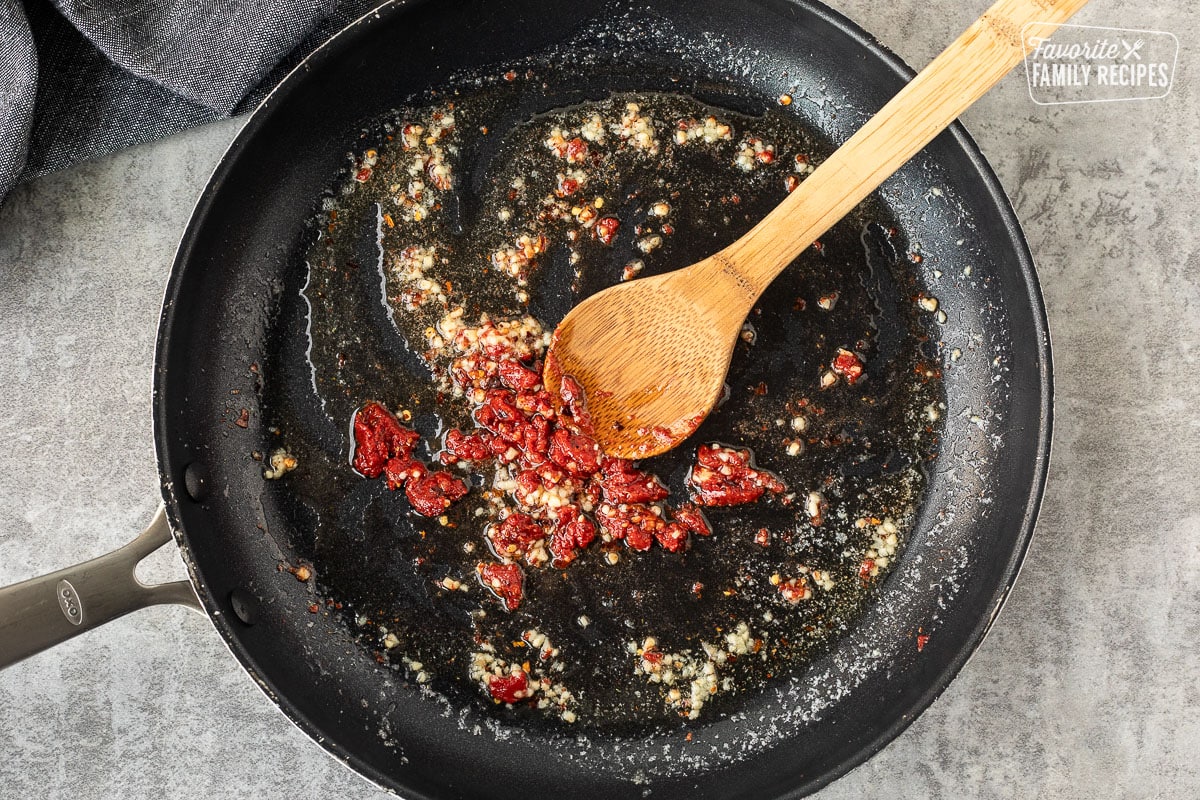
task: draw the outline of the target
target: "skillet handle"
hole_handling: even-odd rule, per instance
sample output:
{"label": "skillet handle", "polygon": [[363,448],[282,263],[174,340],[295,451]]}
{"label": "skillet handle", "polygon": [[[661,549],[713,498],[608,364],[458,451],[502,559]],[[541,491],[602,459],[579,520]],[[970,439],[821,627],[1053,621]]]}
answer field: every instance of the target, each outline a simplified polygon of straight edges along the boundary
{"label": "skillet handle", "polygon": [[84,563],[0,589],[0,669],[128,613],[154,604],[177,603],[203,611],[190,583],[182,581],[150,586],[141,583],[135,576],[136,565],[149,554],[172,539],[164,509],[160,506],[151,523],[135,540],[117,550]]}

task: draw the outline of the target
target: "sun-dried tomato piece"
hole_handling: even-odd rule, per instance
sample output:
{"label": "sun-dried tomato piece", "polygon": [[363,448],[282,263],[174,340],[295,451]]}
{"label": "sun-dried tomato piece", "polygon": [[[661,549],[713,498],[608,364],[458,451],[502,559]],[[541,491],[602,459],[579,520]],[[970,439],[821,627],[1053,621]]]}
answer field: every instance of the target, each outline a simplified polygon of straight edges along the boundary
{"label": "sun-dried tomato piece", "polygon": [[597,240],[606,245],[611,245],[620,226],[620,222],[616,217],[603,217],[595,221],[593,228],[593,233]]}
{"label": "sun-dried tomato piece", "polygon": [[477,423],[491,432],[509,439],[516,439],[522,424],[525,420],[524,416],[514,404],[515,394],[508,389],[493,389],[486,392],[483,404],[476,410],[474,415]]}
{"label": "sun-dried tomato piece", "polygon": [[653,536],[660,546],[669,552],[676,553],[686,549],[689,539],[689,531],[684,525],[676,521],[669,522],[661,520],[653,529]]}
{"label": "sun-dried tomato piece", "polygon": [[530,458],[531,463],[540,464],[544,462],[550,445],[550,421],[546,418],[539,415],[535,415],[519,428],[520,435],[518,440],[527,457],[538,456],[540,458]]}
{"label": "sun-dried tomato piece", "polygon": [[691,532],[703,536],[710,536],[712,532],[711,526],[702,511],[692,503],[685,503],[673,511],[673,517]]}
{"label": "sun-dried tomato piece", "polygon": [[419,434],[402,426],[393,414],[377,402],[370,402],[363,405],[354,415],[353,430],[356,445],[352,463],[355,469],[366,477],[375,478],[381,474],[389,458],[396,457],[407,459],[411,454],[412,448],[419,439]]}
{"label": "sun-dried tomato piece", "polygon": [[497,370],[501,382],[506,386],[517,391],[527,391],[533,389],[541,384],[541,378],[540,374],[524,366],[517,361],[510,359],[504,359],[498,362]]}
{"label": "sun-dried tomato piece", "polygon": [[523,597],[523,572],[517,564],[501,564],[492,562],[484,563],[480,562],[476,569],[481,584],[501,600],[506,610],[513,611],[517,609]]}
{"label": "sun-dried tomato piece", "polygon": [[[590,415],[587,409],[585,392],[574,376],[562,374],[561,377],[559,394],[566,412],[581,431],[590,435],[594,430]],[[561,373],[561,369],[554,358],[553,350],[547,358],[547,368]]]}
{"label": "sun-dried tomato piece", "polygon": [[576,506],[567,506],[559,510],[559,516],[550,540],[549,548],[553,559],[553,567],[562,569],[577,558],[578,551],[585,549],[594,541],[596,534],[595,524],[581,513]]}
{"label": "sun-dried tomato piece", "polygon": [[595,440],[585,434],[572,432],[560,426],[552,434],[548,451],[550,460],[567,470],[572,475],[578,477],[587,477],[598,471],[601,454],[601,450]]}
{"label": "sun-dried tomato piece", "polygon": [[648,550],[656,540],[669,552],[677,552],[685,548],[689,537],[687,530],[682,524],[665,520],[656,508],[640,504],[620,504],[602,503],[597,510],[597,517],[602,528],[612,539],[624,541],[632,549],[640,551]]}
{"label": "sun-dried tomato piece", "polygon": [[392,490],[397,490],[403,487],[408,480],[420,480],[428,471],[424,464],[411,458],[397,458],[388,459],[384,472],[388,488]]}
{"label": "sun-dried tomato piece", "polygon": [[414,510],[424,516],[431,517],[441,515],[453,502],[468,494],[468,488],[463,482],[444,471],[435,471],[414,480],[409,480],[405,486],[405,493]]}
{"label": "sun-dried tomato piece", "polygon": [[511,704],[516,703],[531,696],[534,692],[530,691],[528,679],[524,671],[515,674],[499,675],[492,675],[488,681],[488,691],[492,698],[499,702]]}
{"label": "sun-dried tomato piece", "polygon": [[657,477],[633,468],[628,460],[614,458],[605,460],[601,468],[602,475],[601,484],[605,500],[610,503],[640,503],[651,502],[663,499],[669,494],[669,490],[658,481]]}
{"label": "sun-dried tomato piece", "polygon": [[545,530],[529,515],[519,512],[513,512],[499,523],[489,527],[486,534],[497,557],[509,559],[518,559],[526,556],[533,545],[545,538]]}
{"label": "sun-dried tomato piece", "polygon": [[459,461],[481,461],[493,456],[491,444],[496,438],[487,431],[474,431],[466,434],[457,429],[452,429],[446,434],[444,442],[444,449],[440,456],[441,461],[446,464],[453,464]]}
{"label": "sun-dried tomato piece", "polygon": [[694,498],[703,506],[724,506],[737,505],[756,501],[766,492],[778,493],[786,490],[785,485],[772,473],[754,468],[748,450],[737,450],[715,444],[706,444],[698,447],[697,460],[689,476]]}
{"label": "sun-dried tomato piece", "polygon": [[522,412],[529,415],[536,414],[550,418],[555,413],[551,394],[543,389],[534,391],[519,391],[514,400],[514,405]]}
{"label": "sun-dried tomato piece", "polygon": [[853,384],[861,377],[864,371],[864,364],[855,353],[839,347],[831,364],[832,370],[844,378],[848,384]]}

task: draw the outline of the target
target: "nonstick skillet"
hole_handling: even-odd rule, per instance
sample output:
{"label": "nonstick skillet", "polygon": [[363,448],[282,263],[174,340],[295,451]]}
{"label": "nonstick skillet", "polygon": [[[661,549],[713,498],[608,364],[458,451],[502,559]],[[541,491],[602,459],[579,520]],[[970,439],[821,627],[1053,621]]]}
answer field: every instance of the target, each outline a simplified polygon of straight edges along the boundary
{"label": "nonstick skillet", "polygon": [[[255,113],[214,172],[184,236],[164,299],[154,378],[154,422],[165,512],[132,546],[87,564],[0,591],[0,651],[6,664],[121,614],[157,602],[195,602],[186,583],[146,589],[132,580],[132,565],[173,531],[201,605],[244,667],[286,714],[330,752],[377,783],[407,797],[624,796],[801,796],[839,776],[884,746],[942,691],[984,636],[1012,585],[1032,531],[1045,474],[1050,432],[1050,356],[1044,313],[1027,247],[998,182],[961,126],[954,126],[884,185],[876,197],[923,256],[921,269],[939,272],[938,297],[949,313],[930,354],[945,360],[957,345],[978,354],[945,371],[946,414],[914,531],[901,559],[858,624],[807,669],[720,716],[688,728],[638,736],[568,735],[557,729],[505,724],[468,706],[425,695],[407,676],[376,663],[338,614],[311,614],[308,587],[279,570],[307,548],[302,525],[281,512],[250,453],[269,449],[275,435],[259,402],[272,363],[296,341],[279,312],[302,279],[311,218],[360,135],[379,115],[426,90],[506,65],[586,62],[596,68],[529,86],[529,111],[544,111],[617,90],[682,92],[750,114],[787,92],[803,95],[792,111],[818,136],[835,146],[895,93],[912,72],[856,26],[820,5],[800,2],[652,2],[573,7],[530,2],[387,5],[356,23],[309,58]],[[328,421],[312,418],[309,433],[315,440]]]}

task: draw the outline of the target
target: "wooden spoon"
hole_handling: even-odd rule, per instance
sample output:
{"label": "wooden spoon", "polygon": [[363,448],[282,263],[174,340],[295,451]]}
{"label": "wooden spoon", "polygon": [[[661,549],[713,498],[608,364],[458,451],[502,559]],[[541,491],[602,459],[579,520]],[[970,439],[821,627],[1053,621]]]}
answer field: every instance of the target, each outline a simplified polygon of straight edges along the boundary
{"label": "wooden spoon", "polygon": [[686,268],[608,288],[573,308],[557,328],[546,362],[545,385],[557,397],[570,400],[582,390],[596,439],[607,454],[635,459],[662,453],[689,436],[709,413],[720,396],[730,359],[744,320],[763,291],[783,268],[933,139],[1022,59],[1029,46],[1021,30],[1036,21],[1041,35],[1048,35],[1088,0],[1000,0],[990,8],[747,234],[716,254]]}

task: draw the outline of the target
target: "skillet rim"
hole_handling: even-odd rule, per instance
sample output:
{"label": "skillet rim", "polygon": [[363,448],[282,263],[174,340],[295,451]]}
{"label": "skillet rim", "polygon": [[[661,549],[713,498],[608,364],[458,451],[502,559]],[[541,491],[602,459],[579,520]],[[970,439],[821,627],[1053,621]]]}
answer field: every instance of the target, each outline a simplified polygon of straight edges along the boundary
{"label": "skillet rim", "polygon": [[[275,100],[288,92],[374,22],[427,4],[430,0],[385,0],[336,33],[302,60],[274,87],[252,112],[216,164],[196,202],[180,240],[167,283],[156,337],[152,394],[152,416],[156,461],[168,522],[195,591],[211,623],[240,665],[282,714],[337,761],[385,791],[419,800],[434,797],[404,786],[351,751],[341,747],[260,674],[197,567],[181,520],[179,487],[167,465],[169,419],[159,398],[165,393],[167,354],[171,347],[175,308],[180,301],[184,274],[218,192],[247,143],[256,136]],[[999,574],[1005,578],[993,593],[992,610],[969,630],[955,654],[894,722],[884,728],[852,754],[797,784],[782,797],[797,798],[812,794],[869,760],[904,732],[940,696],[968,662],[992,628],[1012,590],[1032,541],[1048,474],[1053,428],[1053,362],[1048,320],[1032,254],[1008,196],[995,173],[961,120],[954,121],[945,131],[976,171],[982,195],[994,209],[1010,242],[1031,317],[1038,379],[1038,428],[1028,496],[1014,549]],[[898,56],[850,18],[816,0],[784,0],[843,33],[867,55],[908,83],[917,73]]]}

